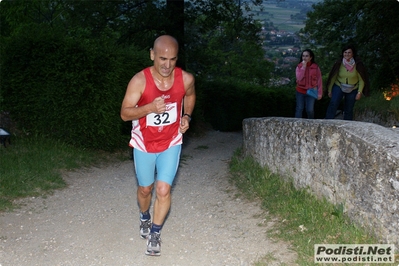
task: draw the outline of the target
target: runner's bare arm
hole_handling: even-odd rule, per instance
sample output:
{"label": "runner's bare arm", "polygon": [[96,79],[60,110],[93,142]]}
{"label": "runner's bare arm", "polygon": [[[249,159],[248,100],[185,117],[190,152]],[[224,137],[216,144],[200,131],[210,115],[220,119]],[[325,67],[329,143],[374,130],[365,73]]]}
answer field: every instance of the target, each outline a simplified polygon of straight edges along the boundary
{"label": "runner's bare arm", "polygon": [[180,130],[181,133],[185,133],[189,127],[189,123],[191,119],[190,117],[186,116],[184,116],[184,114],[192,115],[194,108],[196,99],[195,88],[195,84],[194,86],[195,80],[193,76],[193,75],[187,72],[183,71],[183,80],[186,93],[183,101],[183,116],[181,121]]}
{"label": "runner's bare arm", "polygon": [[143,71],[141,71],[134,76],[130,81],[127,87],[124,99],[123,100],[120,115],[123,121],[136,120],[147,115],[151,113],[163,113],[166,109],[166,107],[163,99],[160,97],[155,98],[154,101],[146,105],[138,107],[136,106],[141,97],[145,87],[146,83],[145,77]]}
{"label": "runner's bare arm", "polygon": [[193,75],[189,73],[184,71],[183,74],[183,79],[186,92],[184,99],[183,105],[184,111],[183,109],[183,114],[187,114],[192,115],[194,108],[196,99],[195,86],[195,79]]}

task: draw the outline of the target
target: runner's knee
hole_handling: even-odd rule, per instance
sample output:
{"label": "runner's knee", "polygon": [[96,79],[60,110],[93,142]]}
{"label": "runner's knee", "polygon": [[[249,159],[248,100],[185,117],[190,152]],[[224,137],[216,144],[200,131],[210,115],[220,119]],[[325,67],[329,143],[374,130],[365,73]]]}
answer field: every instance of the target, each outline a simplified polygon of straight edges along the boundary
{"label": "runner's knee", "polygon": [[151,194],[153,186],[154,185],[149,185],[151,186],[142,187],[144,186],[140,186],[139,185],[138,192],[141,196],[146,197]]}
{"label": "runner's knee", "polygon": [[158,180],[156,190],[158,198],[159,197],[168,197],[170,195],[171,187],[170,185],[165,182],[159,181]]}

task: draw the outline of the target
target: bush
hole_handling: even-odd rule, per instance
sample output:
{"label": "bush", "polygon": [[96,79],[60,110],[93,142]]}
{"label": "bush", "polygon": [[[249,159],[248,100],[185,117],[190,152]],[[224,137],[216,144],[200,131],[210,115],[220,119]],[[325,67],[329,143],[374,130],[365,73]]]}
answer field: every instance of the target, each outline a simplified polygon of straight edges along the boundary
{"label": "bush", "polygon": [[393,97],[389,102],[390,103],[388,111],[389,112],[393,113],[396,120],[399,121],[399,96],[395,96],[397,97]]}
{"label": "bush", "polygon": [[147,64],[148,52],[134,52],[115,47],[105,40],[74,39],[56,34],[44,25],[33,27],[28,27],[19,34],[6,42],[2,56],[2,66],[1,77],[2,81],[1,90],[5,110],[9,111],[14,120],[18,121],[19,127],[33,134],[38,134],[56,139],[61,139],[68,143],[87,148],[93,148],[107,150],[112,150],[119,144],[124,124],[119,116],[120,108],[127,84],[134,73],[140,70]]}
{"label": "bush", "polygon": [[267,88],[262,86],[245,83],[234,80],[215,80],[211,81],[203,81],[197,82],[196,88],[202,96],[201,101],[205,120],[209,122],[214,129],[224,131],[242,130],[242,120],[246,118],[255,117],[268,117],[273,116],[292,117],[294,113],[295,101],[295,94],[287,88]]}

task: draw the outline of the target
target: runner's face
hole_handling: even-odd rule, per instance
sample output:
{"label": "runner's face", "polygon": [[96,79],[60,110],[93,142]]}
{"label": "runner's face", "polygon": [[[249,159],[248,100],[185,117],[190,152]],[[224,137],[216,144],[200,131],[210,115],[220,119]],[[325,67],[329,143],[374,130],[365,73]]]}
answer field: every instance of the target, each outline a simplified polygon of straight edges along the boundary
{"label": "runner's face", "polygon": [[177,47],[176,47],[172,45],[167,45],[169,46],[162,46],[154,48],[154,50],[151,50],[151,58],[154,62],[154,67],[157,72],[163,77],[169,77],[174,69],[176,65],[177,59]]}

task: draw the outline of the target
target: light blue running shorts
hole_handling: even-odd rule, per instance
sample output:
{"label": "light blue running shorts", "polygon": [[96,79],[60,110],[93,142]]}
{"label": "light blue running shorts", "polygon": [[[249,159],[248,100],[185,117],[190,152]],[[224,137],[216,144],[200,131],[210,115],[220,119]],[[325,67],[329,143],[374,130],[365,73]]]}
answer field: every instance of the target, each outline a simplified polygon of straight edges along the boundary
{"label": "light blue running shorts", "polygon": [[144,187],[149,186],[155,182],[155,169],[156,171],[156,180],[165,182],[172,186],[172,184],[176,175],[179,163],[181,151],[181,145],[177,145],[171,147],[164,151],[159,153],[149,153],[141,151],[137,149],[133,149],[134,163],[136,174],[138,181],[139,185]]}

